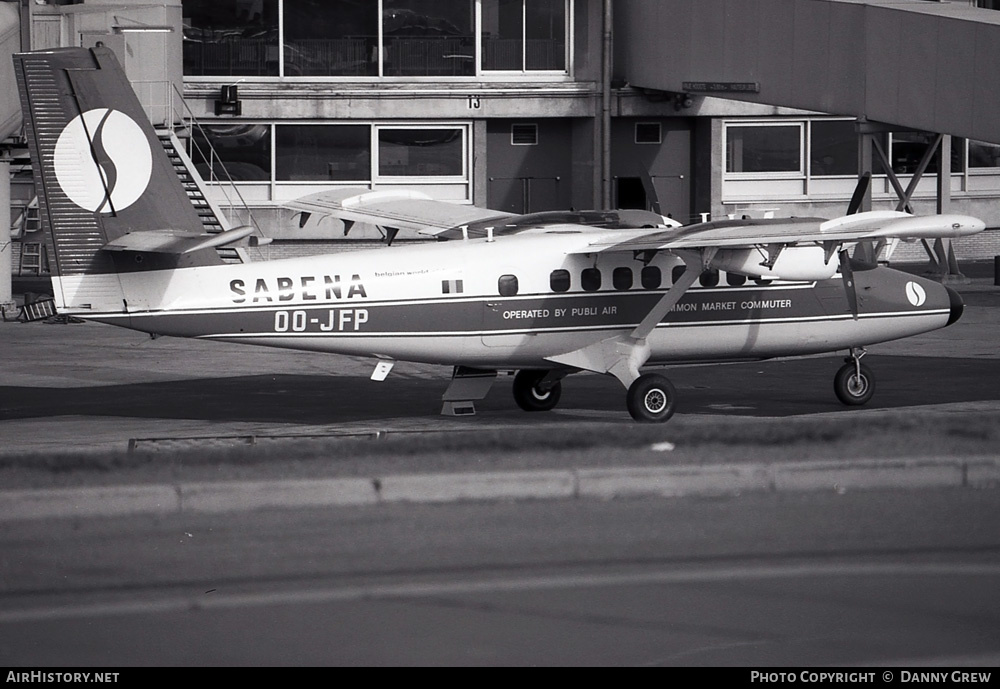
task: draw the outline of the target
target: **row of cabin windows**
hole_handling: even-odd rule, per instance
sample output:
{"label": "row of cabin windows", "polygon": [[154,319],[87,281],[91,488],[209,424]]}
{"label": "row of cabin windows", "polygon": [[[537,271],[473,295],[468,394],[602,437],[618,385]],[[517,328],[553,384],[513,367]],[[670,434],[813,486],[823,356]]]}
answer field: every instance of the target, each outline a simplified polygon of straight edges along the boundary
{"label": "row of cabin windows", "polygon": [[[659,289],[662,285],[662,273],[660,268],[655,266],[646,266],[641,269],[639,278],[641,287],[647,290]],[[632,269],[627,267],[618,267],[612,271],[612,284],[615,290],[624,291],[631,289],[634,284],[634,274]],[[602,285],[602,271],[597,268],[586,268],[580,272],[580,287],[585,291],[598,291]],[[571,272],[564,269],[555,269],[550,274],[550,287],[553,292],[561,293],[569,291],[572,286]],[[500,277],[498,281],[499,294],[506,297],[518,295],[518,280],[516,276],[508,274]],[[703,272],[699,278],[699,284],[704,287],[714,287],[720,285],[720,274],[718,270],[710,269]],[[747,276],[732,273],[726,273],[726,284],[730,286],[741,286],[747,282]],[[676,283],[684,272],[685,266],[675,266],[672,271],[672,283]],[[757,284],[768,284],[771,280],[757,279]]]}

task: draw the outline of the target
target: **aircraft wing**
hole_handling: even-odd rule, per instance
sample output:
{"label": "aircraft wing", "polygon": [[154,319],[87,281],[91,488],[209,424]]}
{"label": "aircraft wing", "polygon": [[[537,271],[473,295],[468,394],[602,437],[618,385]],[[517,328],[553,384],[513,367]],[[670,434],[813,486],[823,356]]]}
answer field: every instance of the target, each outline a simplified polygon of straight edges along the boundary
{"label": "aircraft wing", "polygon": [[844,216],[830,220],[815,218],[756,219],[716,221],[663,230],[653,230],[641,233],[631,231],[627,237],[621,234],[602,234],[585,246],[575,248],[571,253],[594,253],[608,251],[628,251],[718,248],[745,248],[775,245],[785,246],[806,244],[839,245],[868,240],[897,238],[905,240],[959,237],[976,233],[986,228],[983,221],[975,217],[953,214],[918,216],[896,211],[872,211]]}
{"label": "aircraft wing", "polygon": [[467,205],[462,205],[434,199],[418,191],[408,190],[379,190],[373,191],[361,188],[346,188],[313,194],[285,203],[286,207],[304,213],[340,219],[349,223],[360,222],[398,230],[410,230],[432,236],[462,225],[494,220],[498,223],[514,214]]}

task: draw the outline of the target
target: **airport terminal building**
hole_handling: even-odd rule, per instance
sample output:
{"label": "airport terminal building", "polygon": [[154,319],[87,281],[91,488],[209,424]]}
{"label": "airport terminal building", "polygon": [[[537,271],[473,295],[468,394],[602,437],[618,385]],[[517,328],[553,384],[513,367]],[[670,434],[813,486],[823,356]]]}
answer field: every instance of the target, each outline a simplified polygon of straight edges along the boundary
{"label": "airport terminal building", "polygon": [[[179,173],[190,177],[198,198],[224,227],[253,223],[268,242],[262,250],[269,258],[346,249],[381,240],[381,228],[346,228],[336,221],[315,222],[282,206],[291,199],[332,188],[414,189],[444,200],[518,213],[560,209],[645,208],[687,223],[723,217],[837,216],[845,212],[862,171],[873,173],[867,208],[968,213],[1000,229],[1000,137],[992,101],[963,100],[963,89],[989,89],[998,77],[988,73],[1000,55],[1000,15],[989,1],[760,0],[752,4],[719,0],[389,0],[19,0],[0,3],[0,79],[14,92],[9,53],[101,43],[115,51],[166,145],[177,150]],[[16,243],[14,275],[45,271],[44,242],[33,241],[31,171],[26,172],[17,100],[8,98],[0,115],[3,141],[11,159],[11,227]],[[953,243],[958,259],[990,259],[1000,252],[1000,230]],[[930,260],[930,248],[907,244],[896,248],[892,260]],[[888,72],[882,51],[909,61],[912,79]],[[934,51],[943,40],[962,47],[957,56]]]}

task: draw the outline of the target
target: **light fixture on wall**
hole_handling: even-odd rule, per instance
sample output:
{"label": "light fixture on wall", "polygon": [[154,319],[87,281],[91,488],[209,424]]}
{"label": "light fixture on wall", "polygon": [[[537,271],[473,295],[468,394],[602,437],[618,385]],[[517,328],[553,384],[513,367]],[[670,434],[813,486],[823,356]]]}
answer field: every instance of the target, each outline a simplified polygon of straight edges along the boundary
{"label": "light fixture on wall", "polygon": [[216,116],[224,114],[238,116],[242,115],[242,104],[239,99],[238,90],[239,81],[233,84],[220,86],[220,98],[215,101],[215,112]]}

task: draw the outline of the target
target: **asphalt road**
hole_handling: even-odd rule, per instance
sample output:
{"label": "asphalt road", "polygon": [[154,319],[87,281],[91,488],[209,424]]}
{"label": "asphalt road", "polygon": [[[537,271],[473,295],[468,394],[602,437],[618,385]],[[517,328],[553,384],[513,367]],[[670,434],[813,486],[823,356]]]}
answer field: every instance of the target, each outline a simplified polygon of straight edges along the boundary
{"label": "asphalt road", "polygon": [[990,673],[1000,658],[1000,509],[994,491],[930,488],[810,493],[767,493],[696,498],[398,504],[302,510],[264,510],[247,513],[0,522],[0,667],[120,670],[119,685],[139,679],[129,668],[187,666],[619,666],[831,669],[880,669],[872,683],[897,684],[901,674],[934,667]]}

